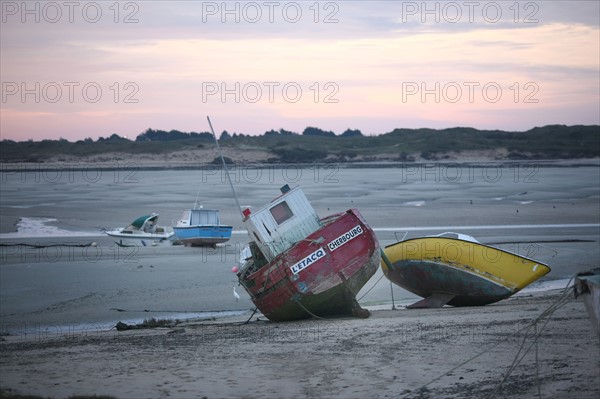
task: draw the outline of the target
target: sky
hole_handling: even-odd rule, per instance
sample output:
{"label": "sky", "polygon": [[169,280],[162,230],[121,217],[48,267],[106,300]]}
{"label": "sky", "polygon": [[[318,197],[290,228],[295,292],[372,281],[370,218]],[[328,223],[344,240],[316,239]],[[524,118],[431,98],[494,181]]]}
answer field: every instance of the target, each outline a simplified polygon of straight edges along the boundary
{"label": "sky", "polygon": [[205,117],[209,115],[216,130],[255,135],[275,128],[301,132],[309,125],[340,134],[347,129],[358,129],[369,135],[386,133],[396,128],[444,128],[460,126],[519,131],[550,124],[600,124],[600,1],[119,1],[0,1],[1,84],[0,138],[19,141],[63,138],[72,141],[117,135],[133,139],[148,128],[200,132],[210,130]]}

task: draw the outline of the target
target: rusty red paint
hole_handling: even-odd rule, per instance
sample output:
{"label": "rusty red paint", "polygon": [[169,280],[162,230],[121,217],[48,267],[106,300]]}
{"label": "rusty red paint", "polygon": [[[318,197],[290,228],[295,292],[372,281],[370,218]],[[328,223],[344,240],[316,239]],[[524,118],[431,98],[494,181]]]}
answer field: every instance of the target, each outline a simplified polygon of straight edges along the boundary
{"label": "rusty red paint", "polygon": [[[376,236],[357,210],[352,209],[343,213],[324,219],[325,225],[296,244],[259,269],[244,276],[240,276],[240,282],[245,288],[260,311],[271,320],[275,321],[301,319],[315,315],[353,315],[366,316],[365,311],[358,306],[355,296],[358,292],[376,271],[380,262],[380,250]],[[354,232],[351,239],[339,240],[332,251],[328,245],[350,231]],[[291,268],[296,264],[295,270],[299,270],[296,274]]]}

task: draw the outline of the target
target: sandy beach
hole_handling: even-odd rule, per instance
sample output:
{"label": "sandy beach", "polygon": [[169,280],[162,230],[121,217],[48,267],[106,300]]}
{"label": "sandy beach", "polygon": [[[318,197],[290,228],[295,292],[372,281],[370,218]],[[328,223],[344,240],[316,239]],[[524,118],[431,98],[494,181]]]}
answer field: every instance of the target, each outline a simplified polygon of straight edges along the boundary
{"label": "sandy beach", "polygon": [[0,343],[2,386],[6,393],[26,393],[58,398],[91,393],[123,398],[269,398],[327,397],[332,398],[529,398],[596,398],[600,389],[600,343],[581,301],[574,299],[571,292],[556,290],[537,295],[517,296],[493,305],[477,308],[451,308],[420,310],[377,310],[367,319],[329,319],[273,324],[255,316],[246,324],[247,316],[213,321],[189,321],[169,328],[79,333],[40,331],[36,334],[7,337]]}
{"label": "sandy beach", "polygon": [[[4,394],[31,394],[54,398],[85,394],[108,395],[118,398],[342,397],[474,398],[486,396],[495,397],[596,398],[600,392],[600,344],[582,302],[561,290],[575,273],[593,268],[600,262],[598,167],[541,166],[534,164],[430,165],[359,169],[327,167],[300,169],[233,169],[234,181],[243,206],[255,207],[271,199],[281,184],[301,185],[320,216],[356,207],[374,229],[382,247],[408,237],[455,231],[476,236],[481,242],[547,262],[553,271],[512,298],[484,307],[405,310],[417,297],[387,282],[380,269],[357,296],[361,304],[372,311],[371,318],[312,320],[288,323],[270,323],[257,314],[245,325],[253,307],[248,295],[238,286],[241,300],[235,301],[231,288],[238,284],[231,270],[247,237],[231,204],[228,183],[217,170],[183,171],[67,171],[60,174],[47,170],[3,174],[0,237],[0,303],[0,388]],[[121,249],[100,229],[120,226],[146,211],[159,211],[166,225],[192,204],[198,186],[200,182],[203,206],[222,209],[222,221],[234,225],[232,241],[216,249],[140,245]],[[136,323],[150,317],[185,320],[170,327],[116,331],[116,322]],[[95,247],[77,247],[94,241]],[[397,309],[392,311],[392,292]],[[22,244],[43,246],[40,250]]]}

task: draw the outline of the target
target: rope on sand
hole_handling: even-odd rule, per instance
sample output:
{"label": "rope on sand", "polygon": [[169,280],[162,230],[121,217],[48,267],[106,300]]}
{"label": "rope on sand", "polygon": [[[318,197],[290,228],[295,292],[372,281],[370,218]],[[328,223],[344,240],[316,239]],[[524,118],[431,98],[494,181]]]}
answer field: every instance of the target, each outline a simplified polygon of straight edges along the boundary
{"label": "rope on sand", "polygon": [[[501,391],[502,386],[514,369],[523,359],[529,351],[537,342],[543,331],[550,319],[550,316],[557,310],[572,300],[568,295],[569,291],[568,289],[574,278],[573,276],[567,284],[561,296],[553,303],[539,316],[528,325],[518,330],[517,333],[526,332],[518,352],[503,379],[496,390],[493,394],[492,398]],[[442,374],[418,388],[416,391],[423,391],[428,386],[467,364],[508,340],[510,337],[504,338]],[[525,344],[528,334],[533,326],[535,330],[534,341],[527,349],[519,359],[519,356]],[[548,317],[541,329],[537,331],[537,323],[546,316]],[[407,392],[404,397],[415,393],[413,392]],[[539,381],[538,379],[538,393],[540,392]]]}
{"label": "rope on sand", "polygon": [[241,323],[243,325],[248,324],[251,320],[255,313],[256,313],[258,309],[259,308],[255,307],[252,313],[248,319],[246,321]]}
{"label": "rope on sand", "polygon": [[[571,277],[561,296],[530,324],[522,329],[526,331],[518,351],[507,371],[504,377],[498,386],[495,394],[499,393],[503,385],[514,370],[520,363],[535,344],[536,350],[536,368],[538,388],[538,396],[541,397],[541,390],[539,378],[538,349],[538,342],[551,317],[554,312],[572,300],[572,298],[567,294],[571,293],[568,289],[575,277]],[[523,353],[523,349],[527,340],[532,326],[534,330],[533,335],[533,341]],[[547,317],[541,328],[538,331],[538,323],[546,317]]]}

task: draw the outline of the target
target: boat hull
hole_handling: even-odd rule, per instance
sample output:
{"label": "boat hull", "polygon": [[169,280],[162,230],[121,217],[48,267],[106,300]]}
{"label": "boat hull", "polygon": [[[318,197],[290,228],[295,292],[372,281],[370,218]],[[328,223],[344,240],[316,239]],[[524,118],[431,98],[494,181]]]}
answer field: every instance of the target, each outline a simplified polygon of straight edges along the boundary
{"label": "boat hull", "polygon": [[259,310],[271,321],[288,321],[312,317],[345,316],[368,317],[369,313],[358,305],[356,295],[376,271],[380,262],[380,251],[378,242],[374,233],[366,224],[357,210],[350,210],[327,221],[325,225],[256,271],[249,271],[243,275],[238,275],[240,284],[244,287]]}
{"label": "boat hull", "polygon": [[443,237],[425,237],[405,241],[386,247],[383,252],[382,269],[387,278],[397,285],[424,298],[440,298],[441,302],[433,300],[429,303],[425,302],[420,307],[436,307],[446,304],[454,306],[478,306],[493,303],[509,297],[549,272],[550,268],[543,263],[496,248],[475,242]]}
{"label": "boat hull", "polygon": [[128,232],[123,229],[116,229],[118,230],[106,231],[105,233],[110,236],[114,237],[132,239],[162,240],[169,239],[173,236],[174,232],[156,233],[146,233],[139,231],[132,232]]}
{"label": "boat hull", "polygon": [[231,239],[232,230],[232,226],[223,226],[201,226],[179,227],[173,227],[173,230],[177,239],[187,245],[214,245],[226,242]]}

